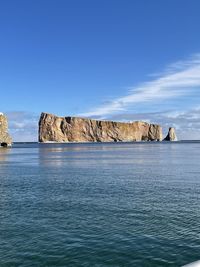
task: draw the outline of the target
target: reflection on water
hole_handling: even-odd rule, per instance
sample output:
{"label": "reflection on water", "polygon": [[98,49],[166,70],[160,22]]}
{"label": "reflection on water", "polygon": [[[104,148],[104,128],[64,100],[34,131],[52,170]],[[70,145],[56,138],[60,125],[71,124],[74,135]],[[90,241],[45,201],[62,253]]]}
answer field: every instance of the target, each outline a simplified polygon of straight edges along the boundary
{"label": "reflection on water", "polygon": [[10,151],[10,148],[8,148],[0,147],[0,164],[4,161],[8,160],[7,159],[7,155]]}
{"label": "reflection on water", "polygon": [[[46,144],[39,145],[39,164],[43,165],[47,165],[58,166],[68,164],[74,164],[83,166],[88,164],[92,165],[101,164],[142,164],[151,164],[152,161],[158,163],[161,161],[165,161],[170,164],[176,157],[176,149],[175,145],[171,144],[165,145],[158,143],[149,144],[143,143],[132,144],[128,143],[120,143],[116,144],[110,143],[109,144],[103,143],[98,144],[57,144],[51,145],[53,144],[44,145]],[[167,152],[168,156],[163,158],[159,156],[164,152]]]}
{"label": "reflection on water", "polygon": [[199,259],[199,229],[200,215],[199,211],[200,201],[200,167],[198,163],[200,159],[200,143],[128,143],[74,144],[15,144],[12,149],[0,150],[0,266],[40,266],[65,267],[96,266],[100,267],[113,266],[127,267],[131,266],[142,267],[180,266]]}

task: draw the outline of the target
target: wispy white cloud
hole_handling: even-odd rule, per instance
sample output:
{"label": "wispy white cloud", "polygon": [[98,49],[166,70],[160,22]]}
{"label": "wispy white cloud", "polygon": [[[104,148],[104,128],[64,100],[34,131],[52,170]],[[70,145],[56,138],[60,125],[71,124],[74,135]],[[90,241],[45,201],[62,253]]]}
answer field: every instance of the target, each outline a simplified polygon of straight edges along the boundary
{"label": "wispy white cloud", "polygon": [[37,141],[38,125],[39,116],[38,115],[31,112],[21,111],[11,111],[9,112],[5,112],[8,118],[9,131],[14,141],[23,142],[33,141]]}
{"label": "wispy white cloud", "polygon": [[175,99],[180,97],[194,94],[200,86],[200,54],[196,54],[189,59],[188,60],[176,62],[167,67],[165,71],[161,74],[152,80],[148,82],[143,83],[138,86],[134,87],[128,92],[126,96],[122,96],[113,100],[106,104],[101,105],[87,112],[78,115],[89,117],[93,117],[106,118],[109,116],[123,111],[124,112],[128,110],[135,104],[153,103],[164,100],[169,99]]}
{"label": "wispy white cloud", "polygon": [[[97,107],[88,112],[80,114],[79,115],[88,117],[103,118],[114,120],[127,121],[141,120],[162,125],[164,129],[164,133],[166,133],[169,127],[173,126],[176,128],[179,139],[200,139],[200,107],[198,103],[200,96],[200,54],[198,54],[185,61],[176,62],[167,67],[164,72],[151,76],[151,81],[140,84],[140,85],[130,89],[127,94]],[[14,141],[37,141],[39,115],[30,112],[16,111],[11,112],[5,112],[8,117],[9,125],[9,129]],[[165,100],[175,99],[175,101],[181,102],[184,96],[187,96],[184,101],[180,109],[174,103],[173,107],[169,105],[169,101],[165,102]],[[159,103],[160,105],[156,112],[145,108],[143,112],[144,106],[154,106]],[[194,104],[189,97],[193,96],[193,100],[197,100]],[[189,106],[185,106],[186,102],[191,102]],[[143,108],[137,109],[132,109],[134,106]],[[163,107],[164,102],[167,104]]]}
{"label": "wispy white cloud", "polygon": [[179,139],[200,139],[200,107],[196,107],[194,108],[189,110],[183,111],[178,111],[174,110],[162,112],[142,113],[128,114],[124,114],[126,113],[112,115],[109,119],[117,121],[119,120],[126,121],[132,121],[139,120],[146,121],[152,123],[157,123],[161,125],[162,125],[163,129],[164,135],[167,134],[168,128],[171,127],[175,127],[177,132],[177,135]]}

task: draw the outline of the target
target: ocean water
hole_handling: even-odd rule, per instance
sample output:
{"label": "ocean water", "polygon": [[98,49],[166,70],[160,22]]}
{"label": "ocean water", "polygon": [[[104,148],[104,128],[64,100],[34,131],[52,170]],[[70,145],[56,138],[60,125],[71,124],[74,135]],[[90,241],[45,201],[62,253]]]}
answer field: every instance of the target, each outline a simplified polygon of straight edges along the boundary
{"label": "ocean water", "polygon": [[147,267],[180,266],[200,259],[200,142],[152,143],[145,143],[55,144],[16,144],[10,149],[0,149],[0,267],[27,267],[31,266],[74,267],[102,267],[106,266],[121,267]]}

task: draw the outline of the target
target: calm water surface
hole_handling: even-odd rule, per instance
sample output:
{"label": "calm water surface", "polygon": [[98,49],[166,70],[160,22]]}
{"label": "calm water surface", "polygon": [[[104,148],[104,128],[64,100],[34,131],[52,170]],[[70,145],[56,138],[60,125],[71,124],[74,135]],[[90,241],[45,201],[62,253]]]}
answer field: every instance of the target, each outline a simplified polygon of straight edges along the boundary
{"label": "calm water surface", "polygon": [[181,266],[187,263],[200,259],[200,143],[196,142],[190,143],[153,143],[77,144],[15,144],[12,149],[0,149],[0,267],[26,267],[31,266],[74,267],[78,266],[95,267],[111,266],[116,267],[144,267]]}

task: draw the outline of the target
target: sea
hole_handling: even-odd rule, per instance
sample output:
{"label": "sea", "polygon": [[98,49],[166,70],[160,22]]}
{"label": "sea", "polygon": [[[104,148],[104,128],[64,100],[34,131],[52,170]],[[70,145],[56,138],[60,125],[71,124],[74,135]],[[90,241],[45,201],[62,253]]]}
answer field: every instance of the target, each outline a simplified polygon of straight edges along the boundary
{"label": "sea", "polygon": [[105,143],[48,144],[28,143],[15,143],[12,148],[0,148],[0,267],[114,267],[162,267],[169,266],[178,267],[200,259],[200,141],[183,141],[181,142]]}

